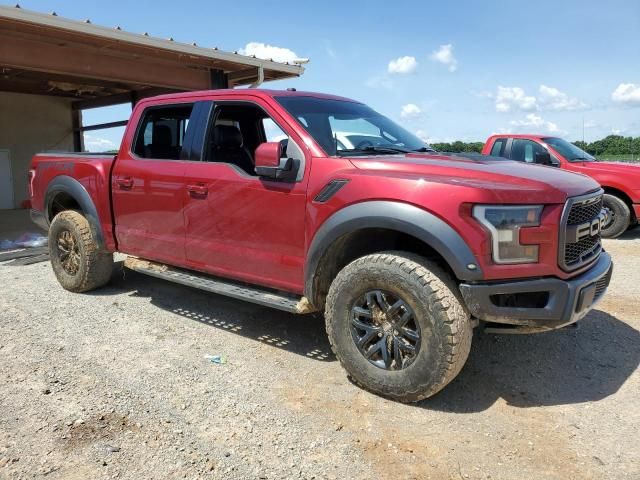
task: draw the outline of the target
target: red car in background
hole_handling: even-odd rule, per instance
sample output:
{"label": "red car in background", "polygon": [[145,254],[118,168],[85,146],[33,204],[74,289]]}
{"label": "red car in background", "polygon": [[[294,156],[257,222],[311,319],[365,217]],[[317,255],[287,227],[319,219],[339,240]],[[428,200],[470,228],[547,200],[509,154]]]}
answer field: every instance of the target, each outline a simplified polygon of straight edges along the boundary
{"label": "red car in background", "polygon": [[507,158],[512,160],[549,165],[592,177],[601,185],[605,193],[603,198],[604,206],[608,213],[608,221],[601,233],[604,238],[616,238],[629,228],[636,225],[640,216],[640,164],[597,161],[596,158],[564,139],[547,135],[513,134],[502,134],[489,137],[481,154]]}

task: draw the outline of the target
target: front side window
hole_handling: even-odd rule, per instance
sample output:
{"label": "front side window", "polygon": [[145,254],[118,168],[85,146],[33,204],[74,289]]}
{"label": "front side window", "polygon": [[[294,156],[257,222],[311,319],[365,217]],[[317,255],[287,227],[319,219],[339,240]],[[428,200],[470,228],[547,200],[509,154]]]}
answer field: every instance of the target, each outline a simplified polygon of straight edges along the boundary
{"label": "front side window", "polygon": [[543,141],[554,149],[568,161],[595,161],[594,157],[581,149],[580,148],[561,138],[555,137],[542,138]]}
{"label": "front side window", "polygon": [[262,142],[281,142],[283,155],[303,161],[304,157],[301,150],[269,115],[259,106],[250,102],[234,103],[218,102],[214,111],[212,120],[209,124],[204,160],[209,162],[228,163],[241,173],[245,173],[252,176],[257,176],[255,169],[255,151]]}
{"label": "front side window", "polygon": [[536,153],[542,153],[547,152],[545,148],[536,142],[524,139],[514,139],[512,143],[511,152],[511,160],[522,161],[529,163],[534,163]]}
{"label": "front side window", "polygon": [[288,137],[284,132],[270,117],[267,117],[262,120],[262,125],[264,130],[266,141],[270,142],[281,141],[287,139]]}
{"label": "front side window", "polygon": [[179,160],[193,107],[193,105],[181,105],[177,106],[153,107],[147,110],[144,115],[134,143],[134,153],[141,158]]}
{"label": "front side window", "polygon": [[427,144],[388,118],[376,112],[366,105],[351,101],[303,96],[276,96],[275,98],[301,125],[329,155],[341,155],[384,154],[417,151],[415,152],[434,151]]}

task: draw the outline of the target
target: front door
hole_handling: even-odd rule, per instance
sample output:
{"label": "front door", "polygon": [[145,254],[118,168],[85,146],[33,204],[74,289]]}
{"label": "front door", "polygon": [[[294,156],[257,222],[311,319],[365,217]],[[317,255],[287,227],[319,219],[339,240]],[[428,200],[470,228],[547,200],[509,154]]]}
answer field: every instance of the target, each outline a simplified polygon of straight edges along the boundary
{"label": "front door", "polygon": [[[248,101],[236,102],[217,102],[209,120],[203,151],[203,162],[189,164],[185,176],[187,191],[185,202],[186,253],[187,263],[193,268],[228,277],[299,293],[303,290],[304,244],[304,226],[306,199],[306,176],[302,175],[305,165],[303,152],[284,128],[278,125],[269,114],[268,106]],[[256,176],[254,168],[254,152],[258,145],[266,140],[279,140],[286,144],[287,155],[299,158],[303,166],[297,182],[285,183],[264,180]]]}
{"label": "front door", "polygon": [[130,151],[121,151],[116,161],[112,174],[112,200],[116,222],[115,232],[119,250],[133,255],[177,265],[184,264],[184,244],[185,232],[183,215],[185,184],[185,168],[188,161],[181,160],[182,148],[188,136],[188,125],[194,106],[190,104],[152,106],[142,114],[136,136],[131,142]]}

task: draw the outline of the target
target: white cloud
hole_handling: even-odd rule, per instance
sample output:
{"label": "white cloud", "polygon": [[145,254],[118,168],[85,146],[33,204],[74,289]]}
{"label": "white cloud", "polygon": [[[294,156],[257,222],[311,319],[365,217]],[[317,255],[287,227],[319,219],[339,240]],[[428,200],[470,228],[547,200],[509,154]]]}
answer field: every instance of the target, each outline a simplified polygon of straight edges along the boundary
{"label": "white cloud", "polygon": [[429,136],[427,132],[421,129],[414,131],[415,135],[421,140],[428,144],[443,143],[452,143],[457,140],[466,141],[464,138],[442,137],[435,137]]}
{"label": "white cloud", "polygon": [[526,95],[523,89],[519,87],[508,87],[498,86],[497,93],[495,97],[495,107],[497,112],[509,112],[513,110],[528,111],[533,111],[537,110],[537,101],[535,97]]}
{"label": "white cloud", "polygon": [[113,141],[104,138],[98,137],[85,133],[84,136],[84,146],[87,151],[96,152],[101,152],[111,150],[115,150],[119,148]]}
{"label": "white cloud", "polygon": [[640,105],[640,85],[632,83],[621,83],[612,93],[612,99],[613,101],[631,106],[635,105],[636,106]]}
{"label": "white cloud", "polygon": [[282,63],[292,63],[296,60],[300,59],[296,53],[287,48],[278,47],[258,42],[249,42],[245,47],[238,50],[238,53],[242,55],[251,56],[255,55],[257,58],[271,60]]}
{"label": "white cloud", "polygon": [[579,109],[586,108],[588,105],[578,99],[569,97],[567,94],[555,88],[544,85],[540,85],[539,90],[540,94],[539,99],[540,107],[548,110],[563,111],[577,110]]}
{"label": "white cloud", "polygon": [[562,134],[566,133],[558,127],[556,123],[544,120],[542,117],[534,113],[531,113],[526,115],[523,120],[514,120],[509,123],[519,131],[526,131],[530,134],[532,129],[546,133],[557,134]]}
{"label": "white cloud", "polygon": [[481,91],[477,91],[473,90],[471,92],[475,97],[480,98],[487,98],[491,99],[495,98],[495,94],[493,92],[485,90]]}
{"label": "white cloud", "polygon": [[400,116],[405,119],[419,117],[422,112],[421,108],[414,104],[410,103],[402,106]]}
{"label": "white cloud", "polygon": [[366,80],[365,85],[370,88],[382,88],[390,90],[394,87],[393,81],[386,75],[382,75],[374,76],[370,77]]}
{"label": "white cloud", "polygon": [[414,56],[403,56],[389,62],[388,67],[388,72],[392,74],[409,74],[414,73],[417,68],[418,64]]}
{"label": "white cloud", "polygon": [[417,137],[426,143],[431,143],[431,139],[427,133],[423,130],[420,129],[414,132]]}
{"label": "white cloud", "polygon": [[335,50],[331,41],[327,39],[324,39],[323,41],[325,53],[332,59],[336,59],[338,55],[337,54]]}
{"label": "white cloud", "polygon": [[531,112],[540,110],[557,111],[572,111],[587,108],[587,104],[576,98],[571,97],[565,93],[556,88],[544,85],[539,85],[539,96],[529,95],[520,87],[508,87],[498,86],[495,96],[482,91],[480,95],[489,98],[495,98],[495,108],[497,112],[510,112],[514,111]]}
{"label": "white cloud", "polygon": [[430,59],[437,62],[441,63],[447,66],[450,72],[455,72],[457,68],[457,61],[453,54],[453,48],[454,48],[452,44],[447,44],[445,45],[441,45],[438,50],[436,50],[431,54]]}

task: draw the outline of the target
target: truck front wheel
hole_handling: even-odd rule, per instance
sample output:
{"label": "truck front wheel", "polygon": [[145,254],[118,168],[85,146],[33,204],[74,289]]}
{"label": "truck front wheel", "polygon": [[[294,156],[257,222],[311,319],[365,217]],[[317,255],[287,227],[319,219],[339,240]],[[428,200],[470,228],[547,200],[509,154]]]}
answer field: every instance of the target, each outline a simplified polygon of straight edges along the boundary
{"label": "truck front wheel", "polygon": [[607,238],[615,238],[619,236],[627,230],[630,224],[631,214],[628,205],[621,199],[613,195],[608,194],[604,194],[603,199],[603,205],[609,216],[608,222],[604,227],[601,232],[602,237]]}
{"label": "truck front wheel", "polygon": [[83,292],[95,289],[106,284],[111,276],[113,264],[113,257],[111,253],[104,252],[99,249],[87,219],[77,211],[68,210],[61,212],[55,216],[50,226],[48,239],[50,258],[53,270],[60,284],[67,290],[74,292]]}
{"label": "truck front wheel", "polygon": [[413,402],[432,396],[446,386],[461,370],[469,354],[472,335],[472,327],[468,313],[460,301],[451,278],[435,264],[422,257],[405,252],[385,252],[361,257],[345,267],[332,282],[327,298],[325,316],[328,336],[335,355],[354,381],[371,392],[402,402]]}

